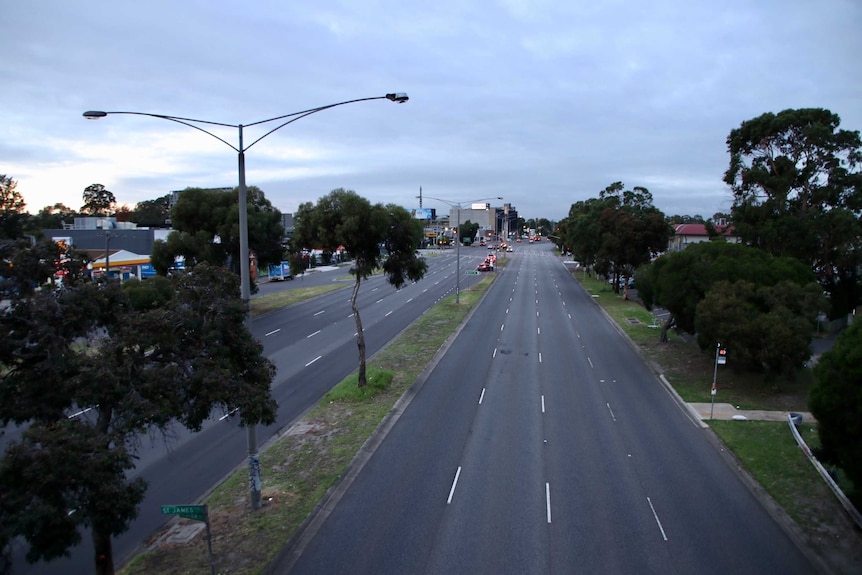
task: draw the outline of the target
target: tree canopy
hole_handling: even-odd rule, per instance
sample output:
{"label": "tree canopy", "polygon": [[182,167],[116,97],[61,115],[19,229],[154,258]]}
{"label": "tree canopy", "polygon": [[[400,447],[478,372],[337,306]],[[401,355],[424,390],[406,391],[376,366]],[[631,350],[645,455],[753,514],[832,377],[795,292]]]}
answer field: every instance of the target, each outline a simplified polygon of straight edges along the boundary
{"label": "tree canopy", "polygon": [[92,184],[84,189],[83,196],[84,204],[81,208],[80,212],[94,216],[109,216],[116,203],[116,199],[113,193],[105,188],[103,184]]}
{"label": "tree canopy", "polygon": [[474,238],[475,238],[480,226],[478,222],[471,222],[469,219],[461,223],[457,230],[458,240],[463,244],[466,240],[472,242]]}
{"label": "tree canopy", "polygon": [[25,211],[25,203],[23,197],[17,189],[17,182],[10,177],[4,174],[0,174],[0,239],[9,239],[13,240],[22,237],[27,215]]}
{"label": "tree canopy", "polygon": [[351,302],[357,329],[357,342],[359,353],[358,385],[363,388],[367,383],[364,333],[357,304],[357,298],[362,280],[366,279],[381,267],[388,282],[396,288],[402,287],[407,280],[417,281],[423,277],[427,267],[423,258],[419,257],[417,249],[422,240],[423,230],[421,222],[413,218],[407,210],[395,204],[372,204],[352,190],[339,188],[320,198],[316,205],[309,202],[300,205],[294,217],[295,227],[293,242],[299,248],[318,248],[333,253],[342,246],[353,262],[350,272],[355,278]]}
{"label": "tree canopy", "polygon": [[725,344],[742,366],[769,374],[790,373],[808,359],[810,338],[816,317],[826,304],[810,270],[805,264],[794,258],[773,256],[762,250],[743,245],[723,242],[702,242],[691,245],[683,251],[664,254],[637,274],[638,294],[648,309],[658,304],[672,314],[662,327],[661,339],[666,342],[668,329],[675,326],[689,333],[697,333],[700,349],[710,349],[718,342]]}
{"label": "tree canopy", "polygon": [[168,227],[171,222],[171,195],[168,194],[156,199],[138,202],[129,215],[129,219],[140,227],[151,227],[155,228]]}
{"label": "tree canopy", "polygon": [[817,315],[823,308],[822,290],[813,280],[805,286],[785,279],[773,285],[758,285],[751,281],[743,280],[731,282],[722,279],[711,287],[696,307],[695,328],[699,347],[703,350],[712,349],[719,341],[733,359],[733,365],[749,371],[765,373],[768,381],[777,381],[776,376],[789,376],[801,369],[810,356],[811,334],[815,329]]}
{"label": "tree canopy", "polygon": [[824,462],[840,466],[854,485],[854,492],[850,495],[857,507],[862,506],[862,425],[859,418],[862,413],[862,322],[855,321],[841,333],[832,349],[821,356],[814,368],[815,385],[810,392],[809,406],[818,423],[818,432],[821,442],[821,447],[817,454]]}
{"label": "tree canopy", "polygon": [[[649,262],[653,256],[667,249],[668,240],[672,232],[662,212],[653,206],[652,196],[648,190],[642,187],[626,190],[622,182],[615,182],[600,192],[598,197],[571,205],[568,218],[560,223],[561,243],[571,250],[576,258],[587,266],[593,266],[597,273],[610,275],[631,277],[637,267]],[[619,282],[614,281],[614,290],[619,289]]]}
{"label": "tree canopy", "polygon": [[96,548],[96,573],[113,573],[111,538],[127,530],[147,487],[141,478],[128,478],[140,439],[153,431],[165,432],[175,423],[197,431],[215,408],[228,412],[239,409],[241,425],[274,422],[276,406],[269,392],[275,369],[245,326],[246,309],[239,296],[239,277],[203,263],[194,272],[169,279],[170,285],[74,282],[61,289],[14,295],[0,317],[0,422],[23,425],[21,438],[11,442],[0,462],[0,548],[19,535],[29,543],[28,561],[46,560],[63,555],[80,540],[80,527],[89,528]]}
{"label": "tree canopy", "polygon": [[732,219],[736,235],[746,243],[778,256],[792,256],[812,266],[818,280],[831,295],[833,317],[844,314],[860,303],[859,271],[862,260],[862,193],[862,143],[859,132],[839,129],[840,117],[824,108],[786,109],[778,114],[768,113],[744,122],[727,137],[730,165],[723,178],[733,192]]}
{"label": "tree canopy", "polygon": [[[171,213],[173,231],[165,241],[155,241],[151,260],[157,272],[164,275],[173,264],[176,257],[182,255],[185,259],[187,269],[199,262],[206,262],[218,266],[227,266],[237,274],[240,270],[239,246],[238,190],[188,188],[181,193]],[[281,244],[284,233],[281,212],[272,206],[260,189],[253,186],[247,188],[248,233],[249,249],[254,251],[261,267],[280,262],[284,253]]]}

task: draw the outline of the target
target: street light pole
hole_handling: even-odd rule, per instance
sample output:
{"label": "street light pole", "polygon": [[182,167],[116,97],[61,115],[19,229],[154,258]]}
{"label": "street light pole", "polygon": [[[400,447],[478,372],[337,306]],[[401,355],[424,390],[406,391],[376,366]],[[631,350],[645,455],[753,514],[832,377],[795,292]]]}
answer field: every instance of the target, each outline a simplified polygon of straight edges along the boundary
{"label": "street light pole", "polygon": [[[456,202],[440,198],[432,197],[425,195],[424,198],[442,202],[457,210],[456,225],[454,229],[458,229],[455,234],[456,246],[456,272],[455,303],[460,305],[460,247],[461,243],[460,239],[461,233],[460,222],[462,202]],[[502,201],[503,197],[494,197],[492,198],[482,198],[475,200],[470,201],[475,202],[494,199]]]}
{"label": "street light pole", "polygon": [[[345,101],[275,117],[247,124],[231,124],[159,114],[127,111],[87,111],[82,114],[86,119],[99,119],[111,114],[123,114],[145,116],[166,120],[185,125],[202,132],[222,142],[238,153],[238,202],[240,245],[239,261],[241,285],[241,298],[246,310],[244,323],[251,334],[252,323],[249,306],[250,298],[250,285],[247,190],[246,185],[245,152],[261,140],[285,126],[309,115],[338,106],[365,101],[385,99],[401,104],[409,100],[407,93],[389,93],[384,96],[369,97]],[[247,430],[248,459],[250,499],[252,509],[261,508],[261,481],[256,429],[256,425],[250,424]],[[244,142],[243,128],[265,124],[279,120],[285,120],[246,146]],[[231,143],[197,124],[238,129],[238,147]]]}

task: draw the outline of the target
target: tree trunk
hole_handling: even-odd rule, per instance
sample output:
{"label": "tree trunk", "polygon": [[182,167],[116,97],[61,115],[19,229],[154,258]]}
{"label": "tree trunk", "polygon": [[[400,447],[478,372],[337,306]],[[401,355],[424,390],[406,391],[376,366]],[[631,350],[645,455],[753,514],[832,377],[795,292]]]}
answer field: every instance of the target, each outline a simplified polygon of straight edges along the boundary
{"label": "tree trunk", "polygon": [[667,320],[662,323],[662,328],[660,336],[660,342],[664,343],[668,342],[668,330],[674,326],[675,322],[675,317],[672,315],[670,315]]}
{"label": "tree trunk", "polygon": [[367,385],[366,366],[365,349],[366,349],[363,330],[360,315],[357,306],[357,300],[361,279],[357,274],[351,302],[352,310],[354,315],[357,331],[357,341],[359,356],[358,381],[358,387],[364,387]]}
{"label": "tree trunk", "polygon": [[92,535],[95,551],[95,571],[96,575],[114,575],[114,569],[112,547],[111,534],[101,533],[95,525],[92,530]]}

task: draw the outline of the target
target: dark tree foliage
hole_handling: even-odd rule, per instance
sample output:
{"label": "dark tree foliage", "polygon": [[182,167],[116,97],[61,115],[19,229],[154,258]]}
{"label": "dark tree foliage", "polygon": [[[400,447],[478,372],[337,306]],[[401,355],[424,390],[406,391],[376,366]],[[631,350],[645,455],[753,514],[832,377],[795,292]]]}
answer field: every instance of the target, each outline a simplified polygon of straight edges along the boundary
{"label": "dark tree foliage", "polygon": [[841,467],[855,486],[851,497],[857,507],[862,507],[862,322],[856,320],[838,337],[832,350],[823,354],[814,368],[815,385],[810,393],[809,404],[812,413],[817,420],[821,446],[816,455],[825,462]]}
{"label": "dark tree foliage", "polygon": [[139,442],[153,431],[165,433],[174,422],[197,432],[214,409],[228,412],[239,409],[242,425],[274,422],[276,406],[269,392],[275,369],[245,326],[246,309],[239,296],[238,276],[205,264],[197,266],[193,274],[183,274],[145,286],[134,283],[122,288],[117,282],[71,282],[66,288],[16,295],[0,317],[0,423],[13,422],[26,428],[19,439],[11,442],[0,464],[0,544],[21,536],[29,544],[28,561],[46,560],[63,555],[80,540],[80,528],[89,528],[96,548],[96,573],[113,573],[111,538],[125,531],[135,516],[146,486],[142,479],[128,479]]}
{"label": "dark tree foliage", "polygon": [[155,228],[170,227],[169,223],[171,219],[171,195],[169,194],[156,199],[143,201],[137,203],[135,209],[130,212],[129,220],[135,223],[140,227],[151,227]]}
{"label": "dark tree foliage", "polygon": [[702,242],[691,245],[681,252],[666,253],[639,272],[636,277],[639,295],[648,309],[657,304],[672,313],[662,330],[662,339],[666,340],[666,330],[675,326],[688,333],[696,333],[695,321],[697,307],[712,287],[720,281],[734,282],[741,280],[749,281],[759,286],[771,286],[785,280],[804,286],[814,281],[813,273],[806,265],[793,258],[781,258],[772,256],[762,250],[742,245],[723,242]]}
{"label": "dark tree foliage", "polygon": [[17,190],[17,182],[10,177],[0,173],[0,239],[8,239],[13,240],[22,237],[27,217],[25,210],[26,205],[22,195]]}
{"label": "dark tree foliage", "polygon": [[573,252],[573,257],[586,267],[596,267],[598,260],[598,256],[601,246],[601,234],[599,230],[599,223],[600,217],[605,208],[610,206],[611,199],[591,198],[571,205],[568,216],[565,220],[565,228],[564,243]]}
{"label": "dark tree foliage", "polygon": [[653,256],[666,250],[671,231],[671,227],[666,221],[663,213],[653,206],[651,193],[644,187],[636,187],[632,190],[625,190],[622,182],[615,182],[600,193],[600,199],[608,201],[599,218],[599,229],[601,240],[598,256],[598,260],[607,262],[614,275],[614,289],[618,292],[620,284],[618,276],[629,278],[638,267],[649,262]]}
{"label": "dark tree foliage", "polygon": [[789,376],[799,371],[810,357],[811,336],[816,326],[816,318],[826,304],[820,288],[814,280],[804,286],[784,279],[773,285],[757,285],[753,282],[744,280],[732,282],[722,280],[713,285],[697,305],[695,323],[698,345],[703,350],[713,349],[719,341],[733,359],[732,364],[748,371],[765,373],[768,381],[777,381],[779,376]]}
{"label": "dark tree foliage", "polygon": [[472,222],[469,219],[461,223],[457,230],[459,240],[462,244],[466,241],[471,241],[475,238],[480,226],[476,221],[476,223]]}
{"label": "dark tree foliage", "polygon": [[601,191],[598,198],[576,203],[571,206],[569,215],[560,226],[566,231],[562,242],[571,249],[575,258],[585,265],[593,267],[598,274],[613,275],[615,292],[620,289],[619,277],[630,278],[638,267],[649,262],[654,255],[665,250],[672,231],[662,212],[653,206],[651,193],[644,187],[636,187],[632,190],[625,190],[622,182],[615,182]]}
{"label": "dark tree foliage", "polygon": [[310,249],[322,249],[331,253],[342,245],[353,262],[350,273],[356,277],[351,302],[357,329],[357,342],[359,353],[358,385],[363,388],[367,383],[364,333],[357,304],[357,298],[362,280],[366,279],[378,269],[382,268],[390,284],[399,289],[408,280],[417,281],[423,277],[427,266],[423,258],[419,257],[417,249],[422,240],[423,230],[421,222],[413,218],[407,210],[394,204],[373,204],[353,191],[339,188],[320,198],[316,205],[309,202],[301,204],[295,215],[294,245]]}
{"label": "dark tree foliage", "polygon": [[723,178],[733,191],[732,218],[736,235],[750,245],[758,247],[774,255],[795,257],[811,266],[823,288],[831,293],[832,317],[846,314],[862,300],[859,282],[859,270],[862,263],[862,197],[862,142],[858,131],[840,130],[840,116],[824,109],[787,109],[777,114],[768,113],[744,122],[727,137],[730,165]]}
{"label": "dark tree foliage", "polygon": [[113,207],[116,203],[116,199],[113,193],[105,188],[103,184],[92,184],[84,189],[83,196],[84,204],[81,208],[80,212],[94,216],[100,215],[105,216],[109,216]]}
{"label": "dark tree foliage", "polygon": [[[238,190],[188,188],[181,193],[171,213],[173,231],[165,242],[156,242],[153,248],[152,262],[158,273],[165,274],[172,265],[176,256],[185,256],[187,269],[202,261],[218,266],[227,266],[236,273],[240,273],[239,233]],[[284,234],[281,212],[274,208],[258,188],[252,186],[247,188],[248,235],[249,249],[255,252],[260,268],[282,261],[283,249],[281,244]]]}
{"label": "dark tree foliage", "polygon": [[27,227],[28,232],[37,235],[41,234],[41,231],[45,229],[62,229],[64,223],[72,223],[77,214],[75,211],[61,203],[56,203],[51,206],[46,206],[39,210],[38,214],[30,216]]}

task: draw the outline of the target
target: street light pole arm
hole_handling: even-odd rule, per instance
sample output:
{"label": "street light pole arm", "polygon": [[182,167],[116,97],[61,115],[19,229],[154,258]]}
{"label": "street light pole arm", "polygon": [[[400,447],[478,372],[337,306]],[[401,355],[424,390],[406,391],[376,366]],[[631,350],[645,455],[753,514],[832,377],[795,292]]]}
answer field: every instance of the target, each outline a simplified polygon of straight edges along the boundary
{"label": "street light pole arm", "polygon": [[195,123],[234,128],[238,128],[238,125],[187,118],[159,114],[138,112],[120,111],[112,111],[108,112],[98,111],[88,111],[83,113],[83,116],[88,119],[98,119],[106,116],[110,114],[119,114],[145,116],[167,120],[187,126],[202,132],[220,141],[239,153],[241,151],[234,145],[215,134],[195,124]]}
{"label": "street light pole arm", "polygon": [[[111,114],[121,114],[145,116],[172,121],[198,130],[224,143],[239,153],[246,151],[258,142],[274,132],[291,123],[312,114],[339,106],[359,102],[372,100],[387,99],[397,103],[403,103],[410,100],[406,93],[389,93],[384,96],[370,97],[349,100],[292,113],[278,116],[244,125],[240,124],[232,124],[152,113],[121,111],[89,111],[82,113],[86,119],[98,119]],[[238,147],[196,124],[202,124],[240,129],[241,134],[243,128],[281,120],[287,118],[292,118],[270,130],[247,146],[243,147],[242,141]]]}
{"label": "street light pole arm", "polygon": [[287,118],[291,118],[270,130],[255,140],[243,149],[244,152],[263,139],[287,125],[313,114],[336,107],[353,103],[373,100],[386,99],[399,103],[407,102],[408,98],[405,93],[391,93],[384,96],[370,97],[355,99],[318,107],[302,111],[275,117],[245,125],[244,127],[248,127],[267,123]]}

